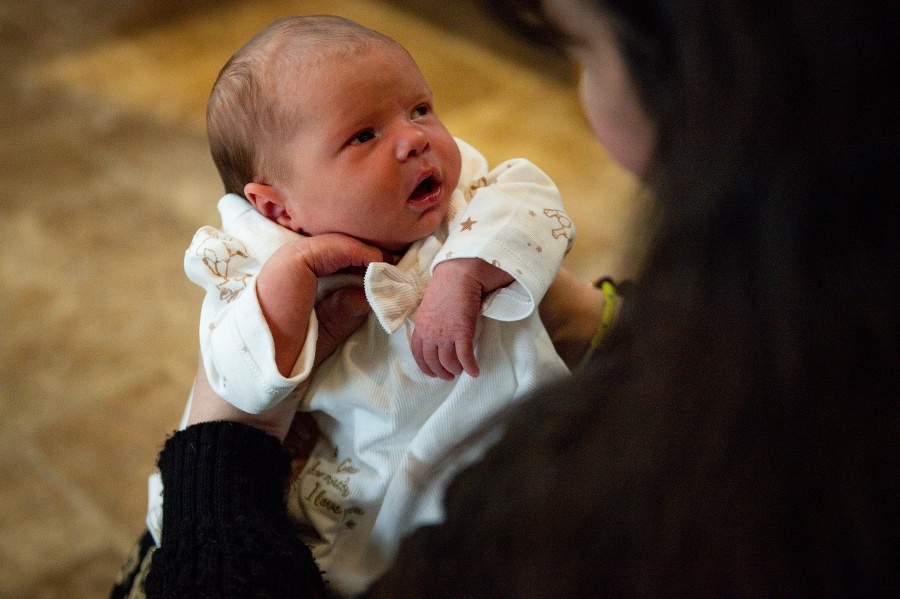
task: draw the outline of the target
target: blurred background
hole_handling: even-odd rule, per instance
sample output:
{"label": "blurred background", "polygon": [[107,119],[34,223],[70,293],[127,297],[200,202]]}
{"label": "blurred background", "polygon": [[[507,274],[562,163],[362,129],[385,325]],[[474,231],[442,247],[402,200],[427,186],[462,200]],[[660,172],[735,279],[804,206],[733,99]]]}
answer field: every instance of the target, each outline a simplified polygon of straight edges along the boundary
{"label": "blurred background", "polygon": [[274,19],[290,14],[329,13],[348,17],[393,36],[410,50],[435,92],[437,110],[451,132],[478,147],[493,164],[516,155],[532,160],[556,180],[579,235],[565,264],[585,280],[630,274],[628,250],[634,212],[635,181],[609,161],[581,117],[573,75],[561,57],[527,47],[496,26],[470,1],[349,0],[345,1],[223,0],[4,0],[0,7],[0,402],[0,594],[1,598],[104,597],[128,550],[143,529],[147,479],[163,441],[177,424],[196,368],[198,311],[202,293],[182,273],[182,255],[197,227],[220,222],[214,207],[222,191],[205,142],[204,111],[207,94],[220,67],[241,44]]}

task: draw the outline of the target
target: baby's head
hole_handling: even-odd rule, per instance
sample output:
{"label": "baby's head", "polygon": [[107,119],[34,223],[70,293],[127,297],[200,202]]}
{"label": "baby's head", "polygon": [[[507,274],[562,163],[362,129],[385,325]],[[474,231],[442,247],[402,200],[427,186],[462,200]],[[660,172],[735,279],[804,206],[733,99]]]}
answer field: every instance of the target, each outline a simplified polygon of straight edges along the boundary
{"label": "baby's head", "polygon": [[435,231],[443,218],[460,175],[461,158],[455,141],[434,113],[432,94],[410,54],[394,40],[346,19],[330,16],[306,16],[278,20],[249,41],[222,69],[208,103],[207,122],[211,151],[227,191],[244,196],[266,217],[297,232],[313,235],[335,231],[348,234],[394,252]]}

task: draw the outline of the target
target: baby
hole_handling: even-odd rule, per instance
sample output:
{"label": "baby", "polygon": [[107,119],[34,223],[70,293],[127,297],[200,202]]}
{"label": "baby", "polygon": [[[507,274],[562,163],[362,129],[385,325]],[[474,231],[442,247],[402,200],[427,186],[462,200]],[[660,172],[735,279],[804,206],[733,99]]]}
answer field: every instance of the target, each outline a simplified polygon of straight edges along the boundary
{"label": "baby", "polygon": [[[311,374],[317,331],[316,315],[292,310],[292,283],[297,275],[281,257],[293,247],[307,247],[338,234],[357,238],[396,258],[370,264],[364,274],[320,278],[320,293],[337,285],[362,284],[373,311],[367,322],[316,370],[299,408],[314,415],[322,435],[288,495],[292,513],[315,532],[306,539],[333,589],[345,595],[360,591],[387,567],[402,537],[413,528],[440,520],[443,482],[485,447],[471,448],[443,467],[436,480],[428,477],[431,467],[493,414],[523,397],[537,386],[568,374],[538,317],[536,307],[552,281],[575,234],[552,180],[528,161],[514,158],[491,170],[476,149],[452,137],[434,112],[431,92],[410,54],[393,39],[333,15],[283,18],[254,37],[223,67],[209,99],[207,121],[212,153],[228,193],[218,203],[223,228],[202,227],[185,254],[187,276],[207,290],[201,311],[201,354],[206,373],[216,393],[243,411],[258,413],[278,404]],[[163,506],[158,477],[152,477],[148,524],[158,541]]]}

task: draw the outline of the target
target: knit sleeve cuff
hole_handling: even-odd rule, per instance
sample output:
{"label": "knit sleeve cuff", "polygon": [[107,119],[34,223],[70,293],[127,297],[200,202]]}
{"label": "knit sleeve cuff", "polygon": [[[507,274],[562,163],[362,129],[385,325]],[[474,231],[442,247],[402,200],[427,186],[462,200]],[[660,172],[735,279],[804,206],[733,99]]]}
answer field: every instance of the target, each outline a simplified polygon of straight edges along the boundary
{"label": "knit sleeve cuff", "polygon": [[325,598],[326,590],[322,575],[308,548],[295,533],[287,514],[285,492],[289,471],[289,459],[277,439],[248,425],[225,422],[209,422],[194,425],[174,434],[166,443],[158,462],[165,486],[163,493],[165,507],[161,546],[154,554],[146,585],[147,597],[210,597],[291,599],[295,598]]}
{"label": "knit sleeve cuff", "polygon": [[163,477],[165,512],[162,539],[163,546],[172,535],[180,536],[186,533],[185,527],[213,524],[224,534],[236,521],[259,518],[265,519],[285,510],[284,495],[290,461],[277,439],[251,426],[227,422],[208,422],[194,425],[173,435],[167,442],[159,458],[159,466]]}

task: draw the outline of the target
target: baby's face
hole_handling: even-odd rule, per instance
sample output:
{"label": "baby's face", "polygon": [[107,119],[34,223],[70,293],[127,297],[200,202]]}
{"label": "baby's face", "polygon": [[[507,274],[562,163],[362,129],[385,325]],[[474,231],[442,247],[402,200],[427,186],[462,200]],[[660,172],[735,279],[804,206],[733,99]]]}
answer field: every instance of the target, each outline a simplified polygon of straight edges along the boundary
{"label": "baby's face", "polygon": [[390,251],[402,251],[414,241],[432,233],[444,218],[461,170],[461,155],[453,138],[434,113],[432,93],[411,57],[401,49],[385,44],[377,44],[357,55],[325,60],[297,78],[296,85],[287,86],[289,98],[305,117],[299,132],[281,155],[291,176],[277,186],[285,198],[285,206],[290,217],[289,228],[313,235],[331,232],[346,233]]}

